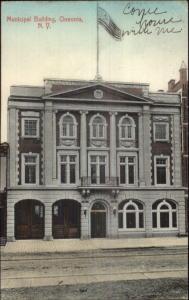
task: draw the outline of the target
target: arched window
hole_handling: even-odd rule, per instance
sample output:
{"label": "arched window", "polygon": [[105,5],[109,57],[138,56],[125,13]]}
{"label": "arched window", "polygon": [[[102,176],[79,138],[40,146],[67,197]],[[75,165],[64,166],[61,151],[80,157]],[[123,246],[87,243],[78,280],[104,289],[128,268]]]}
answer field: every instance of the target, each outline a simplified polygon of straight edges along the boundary
{"label": "arched window", "polygon": [[122,140],[134,140],[135,138],[135,128],[136,126],[134,120],[130,116],[126,115],[120,119],[118,126],[119,128],[119,138]]}
{"label": "arched window", "polygon": [[63,138],[76,138],[77,136],[77,123],[75,118],[72,114],[68,113],[65,113],[60,119],[60,137]]}
{"label": "arched window", "polygon": [[90,137],[93,139],[105,139],[106,137],[106,129],[107,125],[106,120],[103,115],[98,114],[94,116],[91,119],[90,124],[89,122],[90,128]]}
{"label": "arched window", "polygon": [[152,206],[152,214],[153,228],[160,229],[160,228],[164,228],[168,229],[177,228],[177,208],[176,204],[172,201],[167,199],[162,199],[164,200],[159,200],[155,202]]}
{"label": "arched window", "polygon": [[140,202],[136,200],[126,200],[128,201],[124,201],[119,204],[119,229],[133,230],[134,229],[140,229],[144,228],[144,213],[143,204]]}

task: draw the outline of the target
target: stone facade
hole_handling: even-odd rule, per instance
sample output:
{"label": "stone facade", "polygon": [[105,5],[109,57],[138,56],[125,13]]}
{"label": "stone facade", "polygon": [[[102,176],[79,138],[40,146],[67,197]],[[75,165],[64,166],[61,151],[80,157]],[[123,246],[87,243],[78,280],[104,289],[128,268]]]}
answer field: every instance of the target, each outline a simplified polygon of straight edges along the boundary
{"label": "stone facade", "polygon": [[[181,180],[181,153],[180,144],[181,138],[180,125],[180,96],[175,93],[150,93],[148,84],[95,81],[79,81],[46,79],[43,87],[12,87],[8,106],[9,116],[10,174],[7,205],[7,236],[9,240],[24,238],[43,238],[47,241],[57,237],[62,238],[81,238],[102,237],[113,238],[126,237],[176,235],[185,234],[185,210],[184,191]],[[39,234],[39,226],[44,228]],[[24,220],[24,213],[29,218]]]}

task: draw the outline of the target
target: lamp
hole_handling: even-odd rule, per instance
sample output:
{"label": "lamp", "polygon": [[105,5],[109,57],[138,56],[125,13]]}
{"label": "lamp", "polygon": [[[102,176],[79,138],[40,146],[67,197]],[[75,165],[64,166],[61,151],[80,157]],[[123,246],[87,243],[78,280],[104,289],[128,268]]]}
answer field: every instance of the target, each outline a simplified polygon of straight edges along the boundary
{"label": "lamp", "polygon": [[115,217],[116,213],[116,207],[113,207],[113,214]]}

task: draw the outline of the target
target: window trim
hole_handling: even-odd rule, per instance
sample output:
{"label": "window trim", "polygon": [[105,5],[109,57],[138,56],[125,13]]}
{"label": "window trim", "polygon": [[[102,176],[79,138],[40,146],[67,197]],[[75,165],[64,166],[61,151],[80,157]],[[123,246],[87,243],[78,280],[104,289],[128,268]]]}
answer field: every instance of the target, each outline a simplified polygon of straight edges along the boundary
{"label": "window trim", "polygon": [[[90,139],[93,140],[106,140],[107,138],[107,123],[106,119],[102,114],[98,113],[94,115],[93,115],[90,120],[89,124],[90,130]],[[93,121],[94,121],[96,117],[100,117],[103,121],[102,126],[103,124],[103,137],[98,137],[100,136],[94,137],[93,134]]]}
{"label": "window trim", "polygon": [[[119,222],[118,225],[118,231],[145,231],[145,214],[144,205],[141,201],[140,203],[143,205],[143,209],[139,209],[137,204],[132,201],[134,200],[129,200],[129,201],[125,203],[122,210],[118,210],[118,216],[120,212],[121,214],[122,212],[123,220],[123,228],[119,228]],[[126,214],[130,212],[134,212],[135,213],[136,223],[136,227],[134,228],[127,228],[126,225],[127,225],[126,218]],[[139,225],[139,213],[143,213],[143,227],[140,228]],[[135,210],[127,210],[127,208],[130,204],[131,205],[135,207]],[[136,199],[135,201],[137,201]],[[118,217],[119,219],[119,216]]]}
{"label": "window trim", "polygon": [[[131,141],[135,140],[135,130],[136,126],[135,122],[133,118],[127,114],[123,116],[122,116],[119,121],[118,125],[119,131],[119,140],[124,141]],[[122,124],[123,120],[126,119],[126,118],[130,120],[131,122],[131,138],[128,137],[124,138],[121,136],[121,129],[123,125]]]}
{"label": "window trim", "polygon": [[[74,115],[68,112],[64,113],[60,118],[59,123],[59,137],[62,139],[76,139],[77,137],[77,126],[78,124]],[[70,116],[73,120],[73,136],[66,135],[65,137],[63,134],[63,121],[64,117],[67,117],[65,116]]]}
{"label": "window trim", "polygon": [[[105,178],[109,177],[109,155],[107,151],[106,152],[104,151],[89,151],[88,154],[88,177],[91,178],[91,156],[105,156]],[[106,185],[104,184],[96,183],[92,184],[91,182],[91,185]],[[98,164],[98,168],[99,170],[99,165],[101,164]],[[99,177],[98,175],[97,178]]]}
{"label": "window trim", "polygon": [[[21,171],[22,169],[21,180],[21,184],[27,186],[35,186],[39,185],[39,155],[38,153],[34,153],[28,152],[30,153],[22,153],[21,156],[21,162],[22,166]],[[36,170],[36,183],[26,183],[25,180],[25,165],[28,163],[25,163],[25,157],[27,156],[31,156],[36,157],[36,164],[35,162]]]}
{"label": "window trim", "polygon": [[[77,186],[79,183],[79,155],[77,151],[68,151],[70,152],[66,151],[62,150],[63,151],[59,151],[57,155],[58,155],[58,181],[59,185],[64,186]],[[76,156],[75,167],[75,183],[67,183],[69,182],[63,183],[61,181],[61,156],[65,156],[64,155],[67,157],[68,156]],[[68,171],[66,175],[68,179]]]}
{"label": "window trim", "polygon": [[[170,156],[159,155],[155,155],[154,158],[154,185],[157,186],[170,186]],[[167,160],[165,167],[166,169],[166,183],[164,184],[158,184],[157,181],[157,165],[156,160],[158,159],[162,159],[162,158]]]}
{"label": "window trim", "polygon": [[[39,138],[39,118],[37,117],[22,117],[22,119],[21,123],[22,123],[21,127],[22,131],[22,135],[21,136],[25,138]],[[28,121],[26,120],[37,121],[36,124],[36,135],[26,135],[25,132],[25,121]]]}
{"label": "window trim", "polygon": [[[154,141],[158,141],[167,142],[169,141],[169,123],[167,122],[161,122],[155,121],[157,122],[153,122],[153,133]],[[166,125],[166,135],[165,139],[162,139],[156,138],[156,125],[163,125],[161,124]]]}
{"label": "window trim", "polygon": [[[138,156],[136,152],[119,152],[117,155],[117,172],[119,180],[119,184],[120,186],[124,186],[133,187],[138,186]],[[128,176],[126,177],[127,178],[126,181],[128,182],[124,183],[121,183],[120,176],[120,157],[122,157],[122,156],[126,157],[127,163],[125,163],[125,165],[128,171],[128,165],[129,167],[128,161],[128,157],[135,157],[134,169],[134,182],[133,184],[129,184],[128,181]],[[125,172],[127,172],[126,170]],[[128,172],[127,174],[128,175]]]}
{"label": "window trim", "polygon": [[[160,231],[165,230],[163,231],[172,230],[178,230],[178,207],[176,203],[174,202],[172,202],[176,204],[176,209],[173,209],[170,204],[165,200],[167,199],[163,199],[158,205],[156,209],[152,209],[152,230],[155,231]],[[162,212],[168,212],[169,214],[169,227],[160,227],[160,213]],[[176,212],[176,217],[177,227],[173,227],[172,224],[172,220],[173,212]],[[157,227],[153,227],[153,215],[154,211],[156,213],[156,217]],[[161,211],[161,206],[162,206],[164,205],[168,206],[168,209],[162,209]],[[153,205],[156,201],[152,204]]]}

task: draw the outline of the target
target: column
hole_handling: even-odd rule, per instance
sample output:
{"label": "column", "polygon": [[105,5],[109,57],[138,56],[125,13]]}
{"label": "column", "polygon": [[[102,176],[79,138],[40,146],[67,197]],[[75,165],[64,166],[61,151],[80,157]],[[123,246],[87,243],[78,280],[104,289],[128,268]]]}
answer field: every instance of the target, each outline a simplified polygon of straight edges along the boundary
{"label": "column", "polygon": [[10,186],[13,186],[17,185],[17,179],[16,181],[17,171],[17,166],[16,168],[17,162],[16,158],[17,142],[17,113],[16,108],[12,107],[9,110],[9,121],[8,136],[8,140],[10,147],[10,156],[9,163],[10,173],[9,171]]}
{"label": "column", "polygon": [[181,138],[180,134],[181,130],[180,125],[180,116],[179,114],[175,114],[173,117],[173,122],[172,127],[173,125],[172,131],[173,133],[172,138],[173,156],[173,171],[174,185],[177,186],[181,186]]}
{"label": "column", "polygon": [[89,213],[90,215],[89,205],[88,201],[82,201],[81,206],[81,239],[88,239],[89,237]]}
{"label": "column", "polygon": [[14,206],[14,202],[13,202],[7,198],[8,201],[7,206],[7,240],[8,242],[15,241],[15,229],[14,231],[15,225],[15,215]]}
{"label": "column", "polygon": [[150,130],[151,126],[150,121],[150,115],[149,106],[144,106],[143,111],[143,149],[144,173],[144,179],[146,187],[151,185],[151,134]]}
{"label": "column", "polygon": [[48,241],[53,240],[52,233],[52,207],[51,203],[47,203],[45,206],[45,233],[44,240]]}
{"label": "column", "polygon": [[87,177],[87,129],[86,120],[86,116],[88,112],[86,111],[80,111],[81,116],[80,133],[80,177]]}
{"label": "column", "polygon": [[[150,201],[146,201],[145,209],[144,222],[144,227],[146,230],[146,237],[152,237],[152,205]],[[146,220],[146,225],[145,223]]]}
{"label": "column", "polygon": [[53,116],[52,114],[53,122],[52,120],[53,124],[53,129],[52,127],[53,135],[53,157],[52,174],[53,180],[56,180],[57,178],[57,169],[56,165],[57,167],[56,160],[57,162],[56,146],[56,111],[53,111]]}
{"label": "column", "polygon": [[139,147],[138,145],[139,151],[139,186],[145,186],[144,175],[144,147],[143,130],[143,117],[141,113],[139,113],[138,116],[138,141]]}
{"label": "column", "polygon": [[115,112],[111,112],[109,113],[110,115],[110,177],[114,177],[114,179],[117,175],[116,168],[117,170],[116,163],[116,117],[115,117],[117,113]]}
{"label": "column", "polygon": [[51,185],[52,183],[52,178],[53,160],[53,150],[52,152],[53,146],[53,119],[52,106],[52,102],[46,102],[45,104],[44,123],[44,169],[45,185]]}

